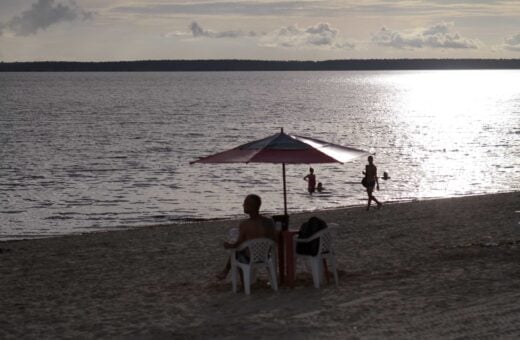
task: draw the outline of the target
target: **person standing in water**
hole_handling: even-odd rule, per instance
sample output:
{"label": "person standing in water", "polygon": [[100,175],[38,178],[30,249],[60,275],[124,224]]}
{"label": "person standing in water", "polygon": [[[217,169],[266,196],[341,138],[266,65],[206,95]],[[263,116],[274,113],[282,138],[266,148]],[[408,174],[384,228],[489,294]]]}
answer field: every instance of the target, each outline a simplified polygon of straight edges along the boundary
{"label": "person standing in water", "polygon": [[308,182],[308,191],[311,195],[315,192],[316,182],[316,178],[314,174],[314,170],[313,168],[309,168],[309,174],[306,175],[303,179]]}
{"label": "person standing in water", "polygon": [[373,163],[373,156],[369,156],[368,159],[369,164],[366,167],[365,172],[365,176],[367,180],[367,186],[366,188],[368,196],[368,202],[366,210],[368,211],[371,205],[371,201],[377,202],[377,207],[379,208],[383,205],[375,197],[373,194],[374,188],[376,187],[378,191],[380,190],[378,181],[377,172],[377,167]]}

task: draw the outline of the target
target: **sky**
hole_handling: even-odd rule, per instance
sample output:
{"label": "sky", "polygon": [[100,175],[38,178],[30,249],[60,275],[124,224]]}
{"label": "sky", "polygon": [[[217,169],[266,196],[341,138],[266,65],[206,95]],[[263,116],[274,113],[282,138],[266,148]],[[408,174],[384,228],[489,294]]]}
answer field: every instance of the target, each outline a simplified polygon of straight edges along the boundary
{"label": "sky", "polygon": [[520,0],[281,0],[224,0],[220,1],[192,0],[0,0],[0,61],[103,61],[126,60],[190,59],[322,60],[341,59],[421,58],[520,58]]}

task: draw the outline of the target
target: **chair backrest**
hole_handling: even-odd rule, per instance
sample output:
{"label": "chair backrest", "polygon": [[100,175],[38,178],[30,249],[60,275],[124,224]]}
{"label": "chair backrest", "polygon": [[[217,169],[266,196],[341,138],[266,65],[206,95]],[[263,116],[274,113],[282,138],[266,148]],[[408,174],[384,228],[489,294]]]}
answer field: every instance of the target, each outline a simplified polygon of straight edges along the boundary
{"label": "chair backrest", "polygon": [[259,238],[244,242],[239,248],[242,249],[249,248],[250,256],[251,263],[267,262],[270,257],[272,251],[274,251],[276,243],[272,240],[267,238]]}
{"label": "chair backrest", "polygon": [[332,236],[329,230],[328,229],[324,229],[315,234],[319,237],[320,241],[318,252],[318,254],[328,253],[333,251],[332,242]]}

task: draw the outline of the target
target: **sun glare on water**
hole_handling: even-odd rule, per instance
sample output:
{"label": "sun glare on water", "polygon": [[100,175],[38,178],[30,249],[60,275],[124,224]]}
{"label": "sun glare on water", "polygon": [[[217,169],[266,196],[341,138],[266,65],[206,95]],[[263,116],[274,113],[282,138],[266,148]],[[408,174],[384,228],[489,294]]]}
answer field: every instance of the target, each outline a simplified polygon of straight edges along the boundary
{"label": "sun glare on water", "polygon": [[[395,78],[396,84],[402,91],[399,102],[394,103],[393,111],[400,123],[406,127],[409,146],[413,151],[413,156],[420,160],[421,167],[414,173],[407,174],[417,185],[416,197],[433,197],[450,195],[456,192],[463,194],[471,192],[472,183],[478,183],[481,176],[488,176],[497,170],[497,155],[492,155],[494,146],[509,142],[505,140],[482,140],[482,131],[486,129],[501,129],[506,116],[513,113],[497,111],[496,100],[509,101],[518,96],[517,79],[510,73],[502,71],[426,71],[409,73],[405,78],[401,75]],[[435,187],[422,185],[431,182],[438,183]],[[429,178],[434,173],[437,179]],[[491,162],[489,156],[494,156]]]}

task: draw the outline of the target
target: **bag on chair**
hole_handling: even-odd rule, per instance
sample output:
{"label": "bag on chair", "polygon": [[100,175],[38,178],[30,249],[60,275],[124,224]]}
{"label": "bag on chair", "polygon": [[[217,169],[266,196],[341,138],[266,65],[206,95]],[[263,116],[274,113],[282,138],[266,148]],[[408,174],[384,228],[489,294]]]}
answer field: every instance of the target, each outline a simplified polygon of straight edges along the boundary
{"label": "bag on chair", "polygon": [[[327,228],[327,224],[322,220],[318,218],[313,216],[306,222],[302,224],[298,233],[298,238],[302,239],[309,238],[317,232],[326,228]],[[316,239],[307,243],[297,243],[296,248],[296,252],[299,254],[309,255],[313,256],[317,255],[320,240]]]}

